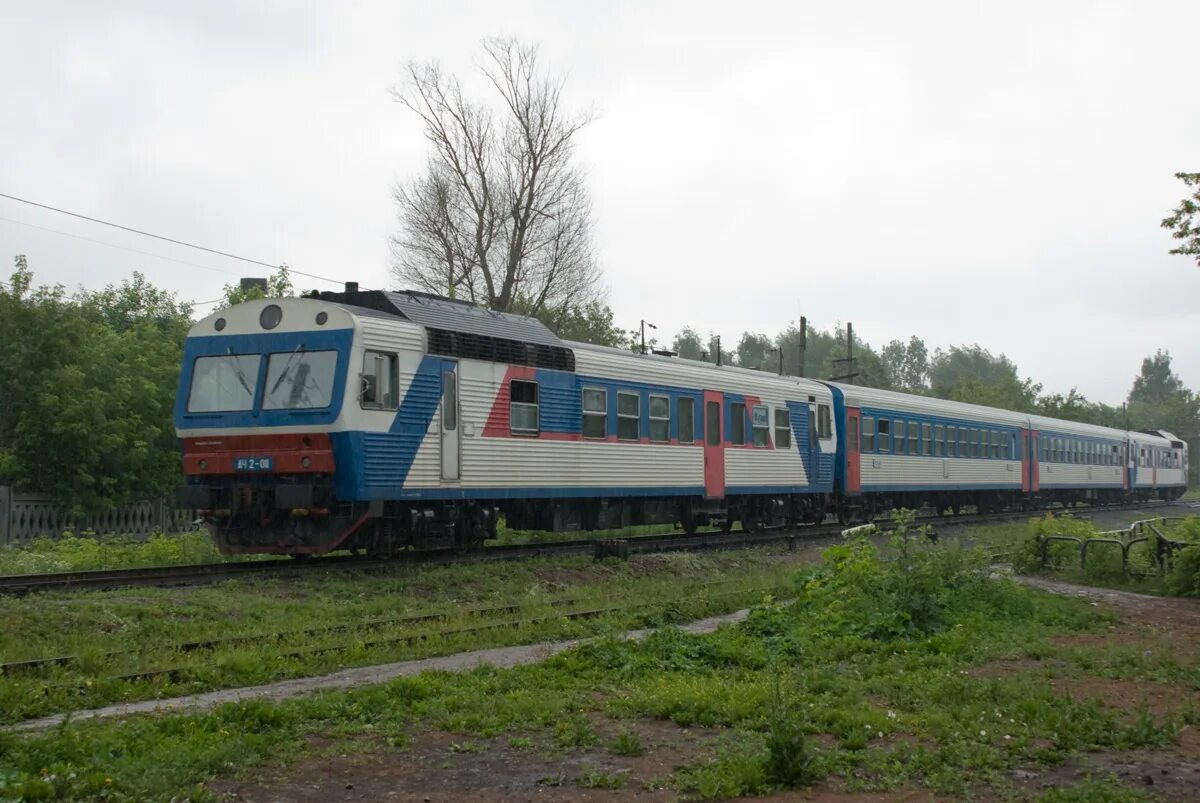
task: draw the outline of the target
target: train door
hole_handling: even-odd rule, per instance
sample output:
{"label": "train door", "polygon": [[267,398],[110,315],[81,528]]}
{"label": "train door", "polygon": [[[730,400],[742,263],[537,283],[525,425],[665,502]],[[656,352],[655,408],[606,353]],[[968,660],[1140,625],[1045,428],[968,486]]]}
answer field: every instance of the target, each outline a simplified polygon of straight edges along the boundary
{"label": "train door", "polygon": [[847,407],[846,414],[846,494],[861,494],[861,484],[860,419],[860,409]]}
{"label": "train door", "polygon": [[443,480],[460,480],[461,454],[461,430],[459,424],[459,389],[458,362],[450,360],[443,360],[441,372],[441,413],[440,428],[441,450],[441,476]]}
{"label": "train door", "polygon": [[704,472],[705,498],[718,499],[725,497],[725,466],[723,420],[723,393],[716,391],[705,390],[703,395],[704,407]]}
{"label": "train door", "polygon": [[1123,450],[1123,455],[1125,456],[1126,472],[1126,482],[1125,486],[1127,490],[1135,487],[1137,480],[1138,456],[1138,448],[1136,442],[1130,440],[1125,443]]}
{"label": "train door", "polygon": [[1033,451],[1033,432],[1029,430],[1021,430],[1021,491],[1027,493],[1033,490],[1033,473],[1037,471],[1037,451]]}

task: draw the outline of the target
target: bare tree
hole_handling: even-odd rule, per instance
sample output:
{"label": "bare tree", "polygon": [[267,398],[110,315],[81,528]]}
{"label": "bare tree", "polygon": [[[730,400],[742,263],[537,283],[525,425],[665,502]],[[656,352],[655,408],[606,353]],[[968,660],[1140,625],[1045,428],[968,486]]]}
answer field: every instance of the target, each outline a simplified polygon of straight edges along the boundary
{"label": "bare tree", "polygon": [[554,318],[603,296],[592,242],[593,212],[581,171],[572,163],[575,135],[594,119],[591,112],[565,109],[562,97],[563,82],[539,71],[537,48],[511,39],[488,39],[483,44],[486,57],[479,69],[499,96],[495,107],[467,97],[457,77],[444,74],[436,64],[408,64],[404,83],[392,91],[394,98],[421,118],[432,152],[424,173],[397,187],[395,194],[402,229],[393,239],[394,273],[398,279],[429,291],[459,295],[497,310]]}

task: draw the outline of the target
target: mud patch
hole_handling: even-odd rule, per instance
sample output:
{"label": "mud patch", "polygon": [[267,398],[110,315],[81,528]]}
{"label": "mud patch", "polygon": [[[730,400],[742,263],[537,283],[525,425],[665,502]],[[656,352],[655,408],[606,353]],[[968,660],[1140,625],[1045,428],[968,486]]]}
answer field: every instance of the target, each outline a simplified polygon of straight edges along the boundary
{"label": "mud patch", "polygon": [[[290,766],[271,768],[252,781],[218,781],[210,789],[233,800],[322,802],[331,801],[414,800],[429,803],[450,803],[460,801],[521,801],[544,800],[603,801],[631,798],[648,801],[671,801],[677,796],[663,784],[673,770],[709,754],[721,732],[702,729],[683,729],[661,721],[607,722],[597,728],[600,738],[595,747],[563,749],[543,736],[528,738],[511,735],[487,739],[474,739],[444,732],[423,732],[415,736],[408,748],[307,759]],[[615,756],[606,746],[621,728],[636,733],[644,751],[640,756]]]}

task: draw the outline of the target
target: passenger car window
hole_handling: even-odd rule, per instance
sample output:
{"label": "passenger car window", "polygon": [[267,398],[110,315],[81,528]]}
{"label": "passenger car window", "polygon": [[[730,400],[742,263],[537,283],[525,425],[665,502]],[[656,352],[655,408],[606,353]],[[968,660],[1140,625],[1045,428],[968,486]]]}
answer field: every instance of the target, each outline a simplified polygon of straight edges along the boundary
{"label": "passenger car window", "polygon": [[719,446],[721,442],[721,406],[719,402],[713,401],[706,402],[705,430],[706,445],[710,446]]}
{"label": "passenger car window", "polygon": [[670,417],[670,401],[668,396],[662,395],[649,395],[649,437],[652,442],[665,442],[669,441]]}
{"label": "passenger car window", "polygon": [[825,404],[818,405],[818,430],[820,438],[825,439],[832,437],[831,409],[829,405]]}
{"label": "passenger car window", "polygon": [[746,407],[744,403],[740,402],[731,402],[730,407],[730,421],[731,427],[730,438],[730,442],[735,445],[744,445],[746,441]]}
{"label": "passenger car window", "polygon": [[906,423],[901,420],[893,420],[892,423],[894,450],[895,454],[905,454],[907,450]]}
{"label": "passenger car window", "polygon": [[511,380],[510,385],[510,433],[517,435],[536,435],[539,431],[539,387],[537,382],[522,380]]}
{"label": "passenger car window", "polygon": [[945,429],[944,425],[939,424],[934,426],[934,455],[939,457],[944,455],[945,435]]}
{"label": "passenger car window", "polygon": [[922,424],[922,431],[923,449],[926,456],[933,456],[933,448],[932,425],[928,424]]}
{"label": "passenger car window", "polygon": [[778,407],[774,411],[775,445],[777,449],[791,449],[791,433],[789,412],[786,407]]}
{"label": "passenger car window", "polygon": [[891,422],[885,418],[878,421],[878,430],[879,450],[882,452],[889,452],[891,449],[891,437],[890,430]]}
{"label": "passenger car window", "polygon": [[765,448],[770,445],[770,418],[768,406],[763,405],[756,405],[751,408],[752,442],[755,447]]}
{"label": "passenger car window", "polygon": [[875,438],[875,421],[874,417],[864,416],[862,420],[862,434],[863,452],[874,453],[876,449]]}
{"label": "passenger car window", "polygon": [[678,416],[677,420],[678,430],[678,439],[680,443],[687,443],[689,444],[694,442],[694,399],[687,397],[680,397],[678,400]]}
{"label": "passenger car window", "polygon": [[603,439],[607,437],[607,391],[603,389],[584,388],[582,392],[582,433],[584,438],[595,439]]}
{"label": "passenger car window", "polygon": [[618,411],[617,436],[619,440],[636,441],[640,436],[640,394],[633,392],[618,391],[617,396]]}

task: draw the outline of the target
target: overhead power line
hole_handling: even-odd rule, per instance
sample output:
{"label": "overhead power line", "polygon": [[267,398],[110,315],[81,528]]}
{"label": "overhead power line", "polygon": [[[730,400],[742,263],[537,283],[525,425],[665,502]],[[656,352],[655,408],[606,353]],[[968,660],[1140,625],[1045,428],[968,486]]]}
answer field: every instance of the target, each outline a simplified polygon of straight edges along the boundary
{"label": "overhead power line", "polygon": [[[273,269],[285,266],[277,265],[157,234],[89,216],[0,192],[0,197],[50,211],[162,241],[195,249],[232,259]],[[293,269],[288,267],[289,273],[341,285],[341,281]]]}

